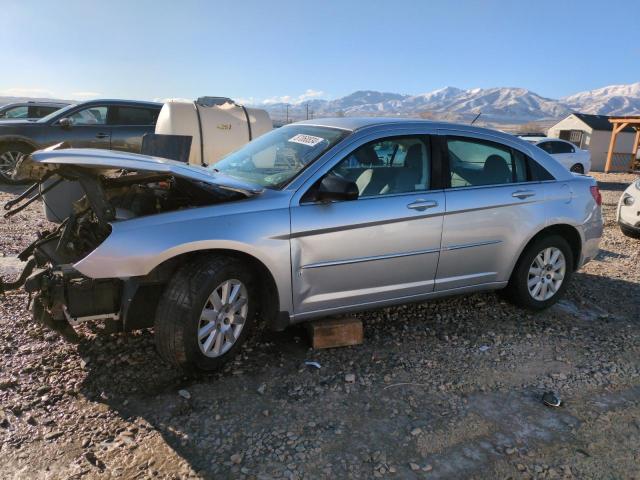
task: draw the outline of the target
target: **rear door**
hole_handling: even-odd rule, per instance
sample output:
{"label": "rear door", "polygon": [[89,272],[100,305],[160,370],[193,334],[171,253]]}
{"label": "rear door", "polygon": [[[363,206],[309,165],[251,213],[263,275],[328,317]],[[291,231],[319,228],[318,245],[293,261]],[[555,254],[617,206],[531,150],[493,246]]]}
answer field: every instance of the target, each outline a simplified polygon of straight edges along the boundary
{"label": "rear door", "polygon": [[[293,299],[296,316],[322,311],[335,311],[348,306],[363,305],[369,306],[394,299],[416,297],[432,291],[438,261],[444,204],[444,193],[433,180],[434,160],[429,136],[409,134],[375,139],[341,154],[306,184],[294,198],[291,206]],[[308,194],[325,174],[346,177],[357,183],[360,194],[357,200],[328,203],[316,203],[307,200]]]}
{"label": "rear door", "polygon": [[447,209],[443,225],[442,247],[434,290],[440,291],[496,282],[506,281],[523,240],[545,219],[545,182],[534,181],[528,163],[531,159],[521,151],[497,141],[490,135],[461,133],[451,130],[442,130],[443,151],[447,153],[448,166],[444,167],[447,185],[445,190]]}
{"label": "rear door", "polygon": [[160,111],[160,107],[156,108],[140,106],[124,105],[115,105],[112,109],[109,119],[111,130],[111,149],[136,153],[140,153],[142,144],[142,137],[148,133],[154,133],[156,121]]}

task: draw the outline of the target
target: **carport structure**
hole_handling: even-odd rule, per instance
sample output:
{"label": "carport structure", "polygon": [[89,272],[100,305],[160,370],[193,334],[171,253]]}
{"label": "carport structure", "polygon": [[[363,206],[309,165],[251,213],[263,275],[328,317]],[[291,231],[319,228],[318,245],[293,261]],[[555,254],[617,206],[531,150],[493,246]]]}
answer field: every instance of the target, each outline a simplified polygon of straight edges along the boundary
{"label": "carport structure", "polygon": [[[640,116],[627,116],[625,117],[613,117],[608,120],[613,126],[605,167],[605,174],[614,171],[624,171],[633,169],[640,143]],[[627,127],[632,127],[635,131],[635,135],[631,154],[615,152],[617,135]]]}

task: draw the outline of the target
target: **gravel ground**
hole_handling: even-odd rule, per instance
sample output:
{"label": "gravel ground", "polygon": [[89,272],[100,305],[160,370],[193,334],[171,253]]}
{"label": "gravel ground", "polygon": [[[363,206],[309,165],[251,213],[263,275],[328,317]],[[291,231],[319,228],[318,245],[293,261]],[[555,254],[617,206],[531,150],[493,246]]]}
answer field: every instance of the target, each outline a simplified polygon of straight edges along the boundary
{"label": "gravel ground", "polygon": [[[14,292],[1,299],[0,311],[0,478],[13,478],[579,478],[640,478],[640,242],[622,236],[614,222],[616,201],[634,175],[596,174],[603,192],[606,226],[600,256],[576,275],[562,303],[538,315],[512,307],[495,294],[480,294],[364,313],[365,341],[362,346],[320,351],[311,350],[302,327],[279,333],[261,332],[245,345],[241,355],[220,374],[188,378],[162,364],[155,354],[151,331],[116,335],[99,326],[83,327],[81,344],[72,346],[29,320],[24,293]],[[0,221],[0,264],[10,271],[10,260],[44,224],[37,204],[10,220]],[[542,405],[539,398],[546,389],[559,392],[564,404],[555,410]],[[5,187],[0,204],[17,190]],[[304,360],[318,361],[321,369],[304,366]]]}

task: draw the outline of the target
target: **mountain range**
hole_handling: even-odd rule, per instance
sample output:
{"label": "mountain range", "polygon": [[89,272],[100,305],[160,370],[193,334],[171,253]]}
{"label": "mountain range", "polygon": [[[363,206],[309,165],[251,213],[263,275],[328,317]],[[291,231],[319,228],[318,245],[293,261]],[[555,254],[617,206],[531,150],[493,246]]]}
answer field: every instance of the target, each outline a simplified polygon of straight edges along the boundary
{"label": "mountain range", "polygon": [[[640,115],[640,82],[626,85],[613,85],[579,93],[558,99],[546,98],[527,89],[511,87],[462,89],[454,87],[447,87],[418,95],[362,90],[340,98],[330,100],[314,99],[289,104],[289,120],[298,120],[306,118],[308,107],[311,117],[364,115],[385,116],[409,116],[463,122],[469,122],[481,113],[479,123],[500,125],[533,122],[547,122],[561,118],[573,112],[607,115]],[[285,120],[287,103],[262,103],[254,106],[268,110],[272,118],[277,122]],[[0,96],[0,104],[36,99]]]}
{"label": "mountain range", "polygon": [[[367,90],[357,91],[347,96],[332,100],[315,99],[307,102],[300,102],[289,104],[289,118],[296,119],[305,118],[307,107],[313,116],[353,116],[357,115],[410,116],[456,121],[469,121],[480,112],[483,122],[499,123],[521,123],[557,119],[575,111],[586,113],[606,115],[627,115],[640,114],[640,82],[632,84],[608,86],[594,90],[582,92],[559,99],[554,99],[543,97],[527,89],[510,87],[462,89],[454,87],[447,87],[419,95],[411,95]],[[259,106],[268,110],[273,119],[284,119],[287,103],[273,103]]]}

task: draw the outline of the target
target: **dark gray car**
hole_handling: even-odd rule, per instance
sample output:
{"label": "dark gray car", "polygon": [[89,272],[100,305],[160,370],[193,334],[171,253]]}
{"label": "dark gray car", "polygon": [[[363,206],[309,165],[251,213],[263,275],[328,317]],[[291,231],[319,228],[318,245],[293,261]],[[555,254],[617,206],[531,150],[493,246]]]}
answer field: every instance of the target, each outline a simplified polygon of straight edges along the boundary
{"label": "dark gray car", "polygon": [[36,121],[22,120],[0,122],[0,181],[11,183],[11,175],[18,160],[25,154],[65,141],[73,148],[97,148],[139,153],[141,149],[142,137],[147,133],[153,133],[162,104],[151,102],[112,100],[94,100],[68,106]]}
{"label": "dark gray car", "polygon": [[27,102],[11,103],[0,107],[0,120],[36,120],[46,116],[69,105],[69,102],[54,102],[32,101]]}

